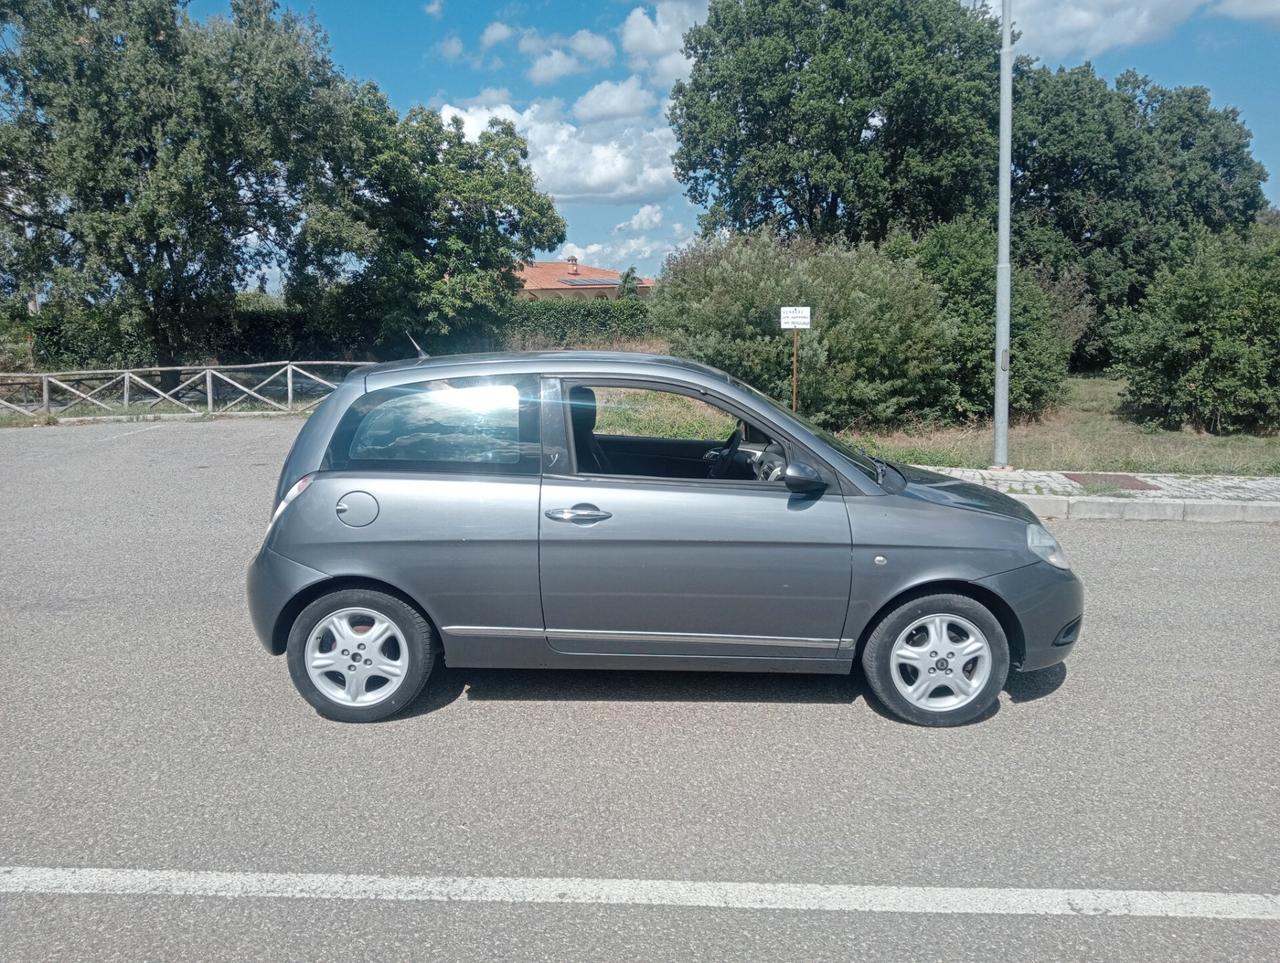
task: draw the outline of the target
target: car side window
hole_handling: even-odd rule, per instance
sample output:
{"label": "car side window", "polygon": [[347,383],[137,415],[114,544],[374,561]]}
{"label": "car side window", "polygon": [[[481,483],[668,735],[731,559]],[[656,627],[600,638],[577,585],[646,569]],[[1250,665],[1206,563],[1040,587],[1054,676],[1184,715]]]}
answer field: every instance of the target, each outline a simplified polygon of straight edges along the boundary
{"label": "car side window", "polygon": [[575,381],[567,386],[570,444],[577,474],[722,481],[757,481],[781,484],[786,465],[785,447],[767,434],[711,400],[679,391],[647,386],[628,386]]}
{"label": "car side window", "polygon": [[540,464],[539,423],[536,379],[531,377],[437,379],[373,390],[353,403],[341,420],[329,446],[325,464],[336,471],[353,469],[467,473],[538,474]]}

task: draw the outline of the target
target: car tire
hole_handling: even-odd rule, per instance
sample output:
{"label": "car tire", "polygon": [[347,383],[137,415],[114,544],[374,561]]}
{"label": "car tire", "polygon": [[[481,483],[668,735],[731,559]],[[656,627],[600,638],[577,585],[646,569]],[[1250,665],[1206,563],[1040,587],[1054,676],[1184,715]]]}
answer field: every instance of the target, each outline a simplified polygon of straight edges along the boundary
{"label": "car tire", "polygon": [[972,598],[956,594],[934,594],[908,600],[885,615],[870,633],[861,658],[866,681],[882,705],[900,719],[923,726],[940,727],[962,725],[984,716],[996,702],[1006,680],[1010,664],[1009,642],[999,621],[988,608]]}
{"label": "car tire", "polygon": [[395,596],[369,589],[344,589],[324,595],[307,605],[296,618],[287,641],[287,663],[296,689],[323,717],[344,722],[373,722],[388,718],[408,705],[420,694],[433,667],[436,650],[434,630],[421,613]]}

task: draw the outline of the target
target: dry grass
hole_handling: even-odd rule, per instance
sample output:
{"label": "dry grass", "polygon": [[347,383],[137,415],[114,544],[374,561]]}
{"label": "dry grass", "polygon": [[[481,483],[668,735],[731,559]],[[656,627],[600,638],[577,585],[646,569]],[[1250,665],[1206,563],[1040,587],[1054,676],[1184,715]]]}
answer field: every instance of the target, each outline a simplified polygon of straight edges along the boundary
{"label": "dry grass", "polygon": [[601,387],[595,389],[597,401],[597,422],[595,430],[601,434],[652,437],[674,439],[720,440],[728,437],[737,423],[734,418],[704,402],[683,395],[642,389]]}
{"label": "dry grass", "polygon": [[[1029,469],[1198,474],[1280,475],[1280,437],[1217,436],[1189,431],[1150,430],[1122,419],[1115,413],[1123,383],[1103,378],[1070,378],[1067,396],[1059,408],[1039,421],[1011,426],[1009,437],[1010,464]],[[852,440],[890,458],[921,464],[958,467],[986,467],[992,462],[993,436],[989,425],[969,427],[940,427],[851,436]]]}
{"label": "dry grass", "polygon": [[541,339],[533,335],[525,335],[504,345],[502,349],[511,351],[562,350],[620,351],[665,355],[670,354],[670,346],[668,341],[657,337],[642,339],[597,339],[578,342],[571,345],[565,345],[546,339]]}

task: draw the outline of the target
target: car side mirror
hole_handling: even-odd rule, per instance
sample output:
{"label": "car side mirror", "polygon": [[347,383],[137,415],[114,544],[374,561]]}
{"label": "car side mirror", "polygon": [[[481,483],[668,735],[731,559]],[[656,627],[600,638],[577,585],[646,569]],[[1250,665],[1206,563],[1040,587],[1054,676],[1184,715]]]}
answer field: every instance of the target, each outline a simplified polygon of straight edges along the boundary
{"label": "car side mirror", "polygon": [[825,489],[827,484],[816,469],[810,465],[802,462],[789,462],[785,470],[784,480],[786,487],[794,493],[815,493]]}

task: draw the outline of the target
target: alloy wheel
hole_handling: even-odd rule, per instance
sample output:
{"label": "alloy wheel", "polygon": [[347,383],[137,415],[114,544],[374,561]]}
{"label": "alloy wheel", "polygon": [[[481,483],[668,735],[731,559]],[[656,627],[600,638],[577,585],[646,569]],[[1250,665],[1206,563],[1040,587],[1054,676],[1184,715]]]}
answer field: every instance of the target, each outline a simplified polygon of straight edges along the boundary
{"label": "alloy wheel", "polygon": [[346,706],[371,706],[386,700],[401,686],[407,669],[407,648],[399,630],[387,617],[369,608],[352,607],[338,610],[320,620],[308,636],[304,652],[304,661],[309,677],[318,690],[335,703]]}
{"label": "alloy wheel", "polygon": [[938,712],[957,709],[970,703],[982,692],[990,677],[993,662],[991,647],[984,633],[973,622],[957,615],[944,613],[925,616],[914,621],[899,634],[890,651],[890,664],[893,683],[900,694],[912,704],[924,710]]}

